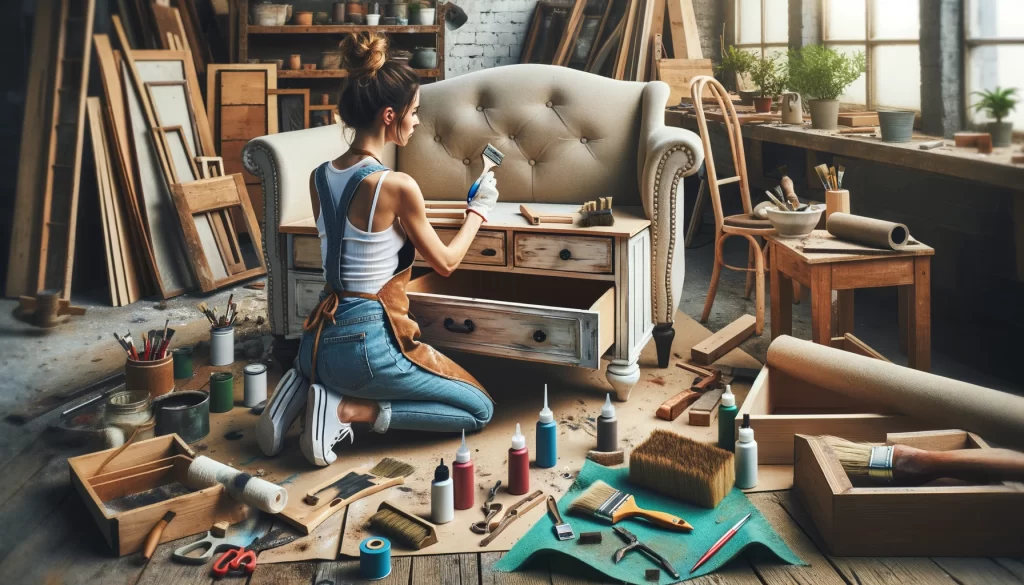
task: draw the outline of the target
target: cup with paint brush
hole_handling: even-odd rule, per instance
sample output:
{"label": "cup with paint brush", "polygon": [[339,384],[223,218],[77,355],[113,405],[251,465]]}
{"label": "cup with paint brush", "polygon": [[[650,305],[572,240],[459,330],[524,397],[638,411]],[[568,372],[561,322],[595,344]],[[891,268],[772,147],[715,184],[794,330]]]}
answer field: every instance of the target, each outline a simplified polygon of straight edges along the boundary
{"label": "cup with paint brush", "polygon": [[137,347],[131,333],[122,336],[115,332],[114,337],[126,352],[125,373],[125,390],[139,390],[148,391],[152,399],[170,392],[174,389],[174,379],[173,358],[168,352],[169,346],[175,332],[169,325],[169,319],[162,330],[154,329],[142,334],[142,347]]}

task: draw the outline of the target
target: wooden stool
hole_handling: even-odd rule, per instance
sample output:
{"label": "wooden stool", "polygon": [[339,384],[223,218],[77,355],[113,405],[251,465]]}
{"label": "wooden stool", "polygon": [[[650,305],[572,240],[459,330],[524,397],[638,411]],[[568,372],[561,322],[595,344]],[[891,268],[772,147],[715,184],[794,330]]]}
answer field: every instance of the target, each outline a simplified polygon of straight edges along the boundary
{"label": "wooden stool", "polygon": [[[930,262],[935,250],[923,244],[918,244],[901,251],[880,254],[806,253],[802,250],[806,238],[782,238],[769,234],[771,299],[771,338],[792,333],[792,282],[796,281],[810,289],[812,342],[830,346],[832,336],[841,336],[853,330],[853,291],[858,288],[899,286],[899,326],[901,351],[906,348],[909,366],[924,371],[930,370]],[[836,323],[833,327],[832,290],[837,291]],[[828,232],[816,230],[808,238],[828,238]]]}

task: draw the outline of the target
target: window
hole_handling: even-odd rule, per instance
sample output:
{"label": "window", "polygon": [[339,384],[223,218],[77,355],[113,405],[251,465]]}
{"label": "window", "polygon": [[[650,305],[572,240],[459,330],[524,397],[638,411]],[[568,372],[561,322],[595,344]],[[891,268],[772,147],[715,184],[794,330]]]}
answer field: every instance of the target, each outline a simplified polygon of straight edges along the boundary
{"label": "window", "polygon": [[[823,37],[825,45],[847,54],[863,51],[866,56],[866,73],[854,82],[840,98],[843,103],[866,106],[869,110],[881,107],[920,110],[919,0],[823,0]],[[1004,0],[1009,3],[1021,0]]]}
{"label": "window", "polygon": [[735,0],[735,46],[751,52],[758,56],[785,55],[787,51],[788,41],[788,0]]}
{"label": "window", "polygon": [[[965,62],[966,71],[965,78],[969,120],[976,122],[989,121],[983,112],[977,113],[969,106],[979,99],[970,92],[994,89],[997,85],[1002,88],[1017,87],[1024,93],[1024,3],[1019,0],[967,0],[966,5],[965,31],[967,52]],[[1011,121],[1018,129],[1024,126],[1024,106],[1019,106],[1005,121]]]}

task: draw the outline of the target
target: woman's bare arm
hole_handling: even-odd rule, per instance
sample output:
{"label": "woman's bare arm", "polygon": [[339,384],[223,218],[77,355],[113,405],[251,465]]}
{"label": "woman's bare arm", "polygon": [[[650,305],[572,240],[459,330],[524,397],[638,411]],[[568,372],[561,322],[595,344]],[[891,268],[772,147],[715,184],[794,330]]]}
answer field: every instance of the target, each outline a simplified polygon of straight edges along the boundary
{"label": "woman's bare arm", "polygon": [[417,183],[406,174],[392,173],[395,175],[393,185],[397,190],[397,205],[396,214],[401,220],[404,230],[424,259],[435,271],[443,276],[448,276],[460,265],[484,220],[476,213],[468,213],[466,218],[455,238],[447,246],[441,241],[426,215],[426,207],[422,193]]}

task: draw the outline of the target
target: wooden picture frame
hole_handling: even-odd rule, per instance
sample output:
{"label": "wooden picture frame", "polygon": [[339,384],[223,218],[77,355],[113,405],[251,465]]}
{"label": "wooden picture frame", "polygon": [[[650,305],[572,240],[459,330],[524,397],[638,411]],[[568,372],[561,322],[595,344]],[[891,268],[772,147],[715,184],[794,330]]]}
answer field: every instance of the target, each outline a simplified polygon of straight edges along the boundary
{"label": "wooden picture frame", "polygon": [[[217,153],[213,137],[211,121],[208,117],[207,112],[201,105],[205,103],[200,88],[195,69],[186,51],[154,50],[132,50],[126,55],[137,75],[139,92],[145,83],[169,81],[186,81],[193,115],[198,132],[199,148],[192,151],[197,155],[211,156]],[[172,125],[153,119],[152,126]],[[143,97],[148,107],[150,103],[148,94]]]}
{"label": "wooden picture frame", "polygon": [[155,117],[156,127],[179,127],[184,133],[191,152],[198,152],[201,147],[198,128],[195,116],[195,108],[185,81],[161,81],[145,83],[148,98],[153,107]]}
{"label": "wooden picture frame", "polygon": [[192,182],[203,177],[188,145],[186,136],[181,126],[166,126],[153,129],[154,136],[159,142],[165,173],[171,184]]}
{"label": "wooden picture frame", "polygon": [[[277,119],[272,121],[276,126],[272,129],[272,133],[292,131],[300,129],[310,128],[310,113],[311,109],[310,98],[310,91],[307,87],[300,89],[267,89],[267,104],[272,101],[276,102],[274,108],[277,113]],[[297,100],[302,99],[302,121],[299,127],[292,127],[294,121],[286,120],[288,107],[281,103],[291,100]]]}
{"label": "wooden picture frame", "polygon": [[222,157],[206,157],[200,156],[194,158],[198,167],[200,178],[206,179],[223,176],[226,174],[224,166],[224,162]]}
{"label": "wooden picture frame", "polygon": [[[225,176],[172,185],[172,195],[181,225],[192,266],[202,291],[207,292],[267,273],[262,249],[260,231],[242,176],[238,174]],[[237,230],[231,220],[232,213],[240,214],[255,252],[254,259],[257,264],[251,267],[244,262],[243,253],[237,238]]]}

